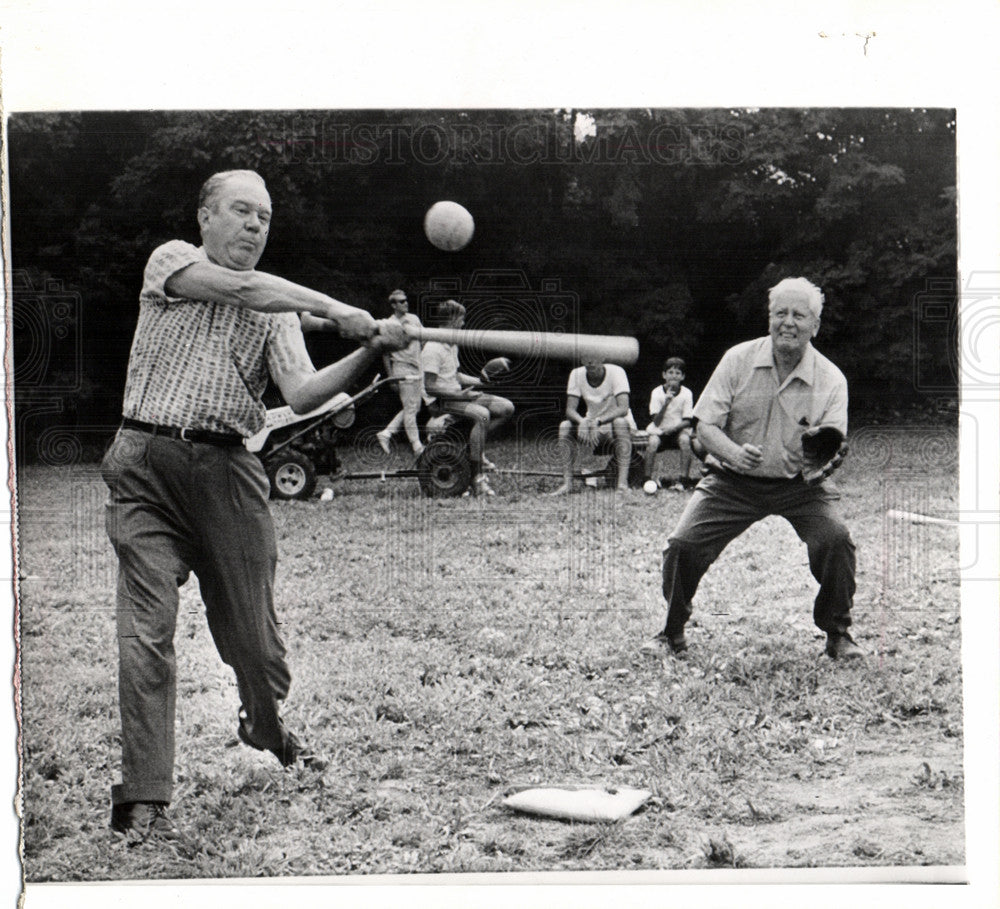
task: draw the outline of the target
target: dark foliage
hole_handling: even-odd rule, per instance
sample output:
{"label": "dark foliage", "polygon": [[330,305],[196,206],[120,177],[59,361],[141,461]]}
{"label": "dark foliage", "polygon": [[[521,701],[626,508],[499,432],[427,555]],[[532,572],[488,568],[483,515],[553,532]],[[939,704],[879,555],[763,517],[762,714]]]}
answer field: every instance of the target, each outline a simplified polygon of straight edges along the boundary
{"label": "dark foliage", "polygon": [[[14,115],[10,123],[15,385],[21,457],[36,457],[45,432],[76,431],[80,452],[90,455],[117,420],[142,271],[153,246],[174,236],[196,241],[195,200],[200,181],[217,169],[254,168],[266,178],[275,206],[275,228],[261,267],[382,315],[386,291],[404,285],[426,320],[432,300],[463,293],[479,325],[634,335],[640,340],[642,360],[630,371],[639,411],[666,355],[679,353],[688,360],[688,385],[700,390],[725,347],[765,331],[766,289],[786,274],[804,274],[823,287],[827,298],[818,344],[849,376],[855,407],[874,401],[938,412],[936,402],[956,396],[956,258],[955,125],[952,111],[887,109],[757,110],[110,112]],[[437,252],[422,235],[422,214],[437,199],[457,200],[475,214],[477,236],[459,253]],[[309,341],[320,364],[347,351],[336,340]],[[544,376],[557,388],[564,379],[558,364]]]}

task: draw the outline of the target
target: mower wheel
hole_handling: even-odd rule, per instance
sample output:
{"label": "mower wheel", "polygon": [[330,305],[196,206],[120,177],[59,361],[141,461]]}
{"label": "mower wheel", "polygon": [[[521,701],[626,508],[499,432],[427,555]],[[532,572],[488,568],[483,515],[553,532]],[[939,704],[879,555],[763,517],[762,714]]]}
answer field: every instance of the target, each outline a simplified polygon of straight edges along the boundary
{"label": "mower wheel", "polygon": [[443,436],[434,439],[426,445],[417,463],[419,474],[418,480],[422,491],[426,496],[440,498],[459,497],[469,487],[471,480],[471,466],[464,438],[450,438]]}
{"label": "mower wheel", "polygon": [[304,500],[309,498],[315,489],[317,479],[315,467],[308,456],[289,448],[267,459],[264,466],[270,482],[272,498],[282,500]]}

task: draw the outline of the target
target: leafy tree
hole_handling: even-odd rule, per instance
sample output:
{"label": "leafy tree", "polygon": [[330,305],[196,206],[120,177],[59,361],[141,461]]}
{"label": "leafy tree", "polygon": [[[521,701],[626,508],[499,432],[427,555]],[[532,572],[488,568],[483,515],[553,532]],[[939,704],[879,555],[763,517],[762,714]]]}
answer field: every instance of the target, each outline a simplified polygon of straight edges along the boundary
{"label": "leafy tree", "polygon": [[[143,266],[153,246],[175,236],[197,241],[196,188],[210,172],[251,167],[266,177],[275,207],[275,228],[261,266],[383,315],[385,293],[402,284],[416,297],[433,287],[464,287],[483,270],[520,269],[532,286],[553,278],[579,298],[582,330],[636,335],[643,357],[630,372],[636,390],[655,384],[663,357],[676,352],[688,358],[691,385],[701,385],[727,346],[765,331],[766,289],[783,276],[801,273],[823,286],[827,299],[818,346],[842,366],[851,381],[853,399],[915,396],[914,363],[927,368],[937,386],[954,384],[954,330],[925,328],[915,318],[923,291],[954,283],[956,272],[955,122],[952,111],[888,109],[561,109],[440,111],[101,112],[16,115],[9,120],[13,266],[36,288],[53,279],[82,295],[82,364],[89,392],[46,420],[112,425],[117,417]],[[429,204],[443,198],[457,200],[475,214],[476,240],[460,253],[440,253],[423,238],[421,221]],[[347,349],[333,338],[309,341],[318,360],[330,359]],[[15,362],[25,362],[25,341],[15,336]]]}

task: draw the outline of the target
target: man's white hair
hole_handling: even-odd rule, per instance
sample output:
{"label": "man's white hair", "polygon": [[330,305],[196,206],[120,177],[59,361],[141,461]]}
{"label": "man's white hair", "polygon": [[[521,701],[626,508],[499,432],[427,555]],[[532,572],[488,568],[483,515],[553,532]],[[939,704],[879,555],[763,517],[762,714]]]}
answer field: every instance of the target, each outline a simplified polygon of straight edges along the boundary
{"label": "man's white hair", "polygon": [[820,317],[825,298],[820,289],[807,279],[800,277],[783,279],[768,291],[769,309],[773,307],[778,297],[787,292],[792,292],[803,295],[807,298],[809,308],[815,318]]}

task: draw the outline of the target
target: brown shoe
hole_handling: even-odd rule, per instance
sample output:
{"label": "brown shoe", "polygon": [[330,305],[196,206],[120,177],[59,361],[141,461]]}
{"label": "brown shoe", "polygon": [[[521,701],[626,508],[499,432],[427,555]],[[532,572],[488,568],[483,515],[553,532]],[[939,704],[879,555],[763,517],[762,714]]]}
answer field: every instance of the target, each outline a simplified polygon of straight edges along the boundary
{"label": "brown shoe", "polygon": [[825,653],[833,659],[850,660],[861,658],[865,655],[863,650],[856,644],[848,633],[844,632],[828,633]]}

